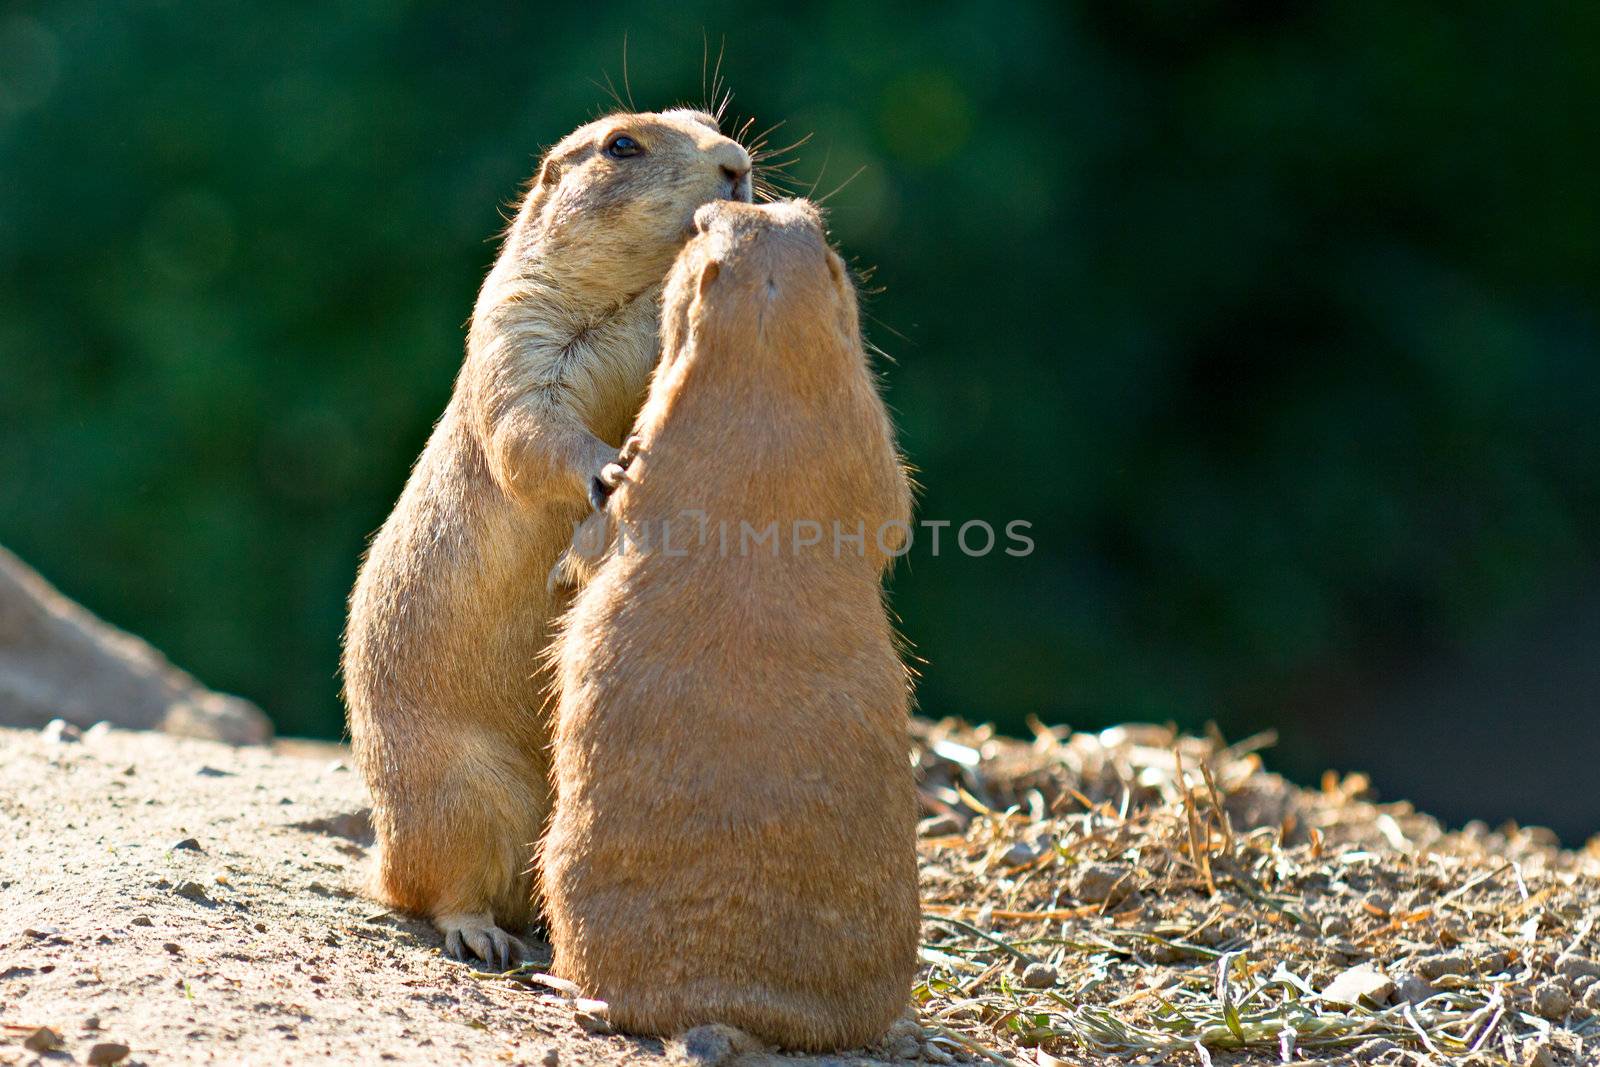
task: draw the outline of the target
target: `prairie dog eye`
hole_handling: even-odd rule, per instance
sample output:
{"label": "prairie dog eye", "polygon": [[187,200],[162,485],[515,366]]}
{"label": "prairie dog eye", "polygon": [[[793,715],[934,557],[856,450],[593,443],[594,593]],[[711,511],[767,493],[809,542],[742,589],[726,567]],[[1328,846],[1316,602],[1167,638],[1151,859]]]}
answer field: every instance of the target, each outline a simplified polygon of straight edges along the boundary
{"label": "prairie dog eye", "polygon": [[625,134],[617,134],[607,139],[603,148],[603,152],[610,157],[617,159],[629,158],[643,153],[643,148],[635,139]]}

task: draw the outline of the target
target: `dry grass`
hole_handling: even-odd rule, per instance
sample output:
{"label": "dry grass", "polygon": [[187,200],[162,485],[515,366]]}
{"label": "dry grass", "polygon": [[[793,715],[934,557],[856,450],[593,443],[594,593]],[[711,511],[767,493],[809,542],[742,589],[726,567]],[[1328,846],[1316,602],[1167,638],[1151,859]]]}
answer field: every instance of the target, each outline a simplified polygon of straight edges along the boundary
{"label": "dry grass", "polygon": [[1474,827],[1452,835],[1405,805],[1373,804],[1365,779],[1328,777],[1320,791],[1301,791],[1263,770],[1257,753],[1269,737],[1232,745],[1152,727],[1125,727],[1092,736],[1037,728],[1034,743],[1007,741],[954,722],[916,724],[926,819],[923,825],[924,969],[915,993],[934,1054],[1025,1064],[1170,1063],[1586,1064],[1600,1062],[1600,967],[1590,935],[1600,914],[1600,854],[1561,852],[1544,830]]}

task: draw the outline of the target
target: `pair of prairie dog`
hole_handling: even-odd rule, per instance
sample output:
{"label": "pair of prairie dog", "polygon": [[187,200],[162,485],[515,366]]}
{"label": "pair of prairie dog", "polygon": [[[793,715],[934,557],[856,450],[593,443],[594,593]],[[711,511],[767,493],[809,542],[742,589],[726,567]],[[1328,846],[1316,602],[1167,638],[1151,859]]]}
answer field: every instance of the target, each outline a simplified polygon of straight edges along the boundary
{"label": "pair of prairie dog", "polygon": [[[545,581],[645,395],[656,353],[662,279],[693,230],[697,208],[717,200],[750,202],[750,157],[702,112],[612,115],[577,130],[548,153],[480,294],[457,387],[390,518],[374,540],[354,589],[343,663],[354,749],[373,796],[379,850],[376,893],[392,905],[432,917],[452,953],[504,964],[523,950],[512,934],[537,910],[530,858],[551,814],[549,645],[564,601]],[[620,1025],[665,1033],[699,1021],[734,1021],[780,1043],[819,1047],[887,1025],[903,1003],[915,956],[915,886],[910,779],[904,741],[905,682],[879,601],[877,559],[870,566],[870,610],[859,595],[841,600],[820,585],[810,591],[815,617],[848,626],[865,618],[865,660],[840,630],[838,669],[874,693],[887,793],[871,778],[834,798],[860,809],[801,833],[813,880],[784,906],[785,924],[806,908],[835,917],[858,907],[862,886],[816,879],[818,871],[897,887],[894,931],[871,930],[874,952],[890,941],[894,1011],[863,1010],[852,986],[844,1023],[828,1023],[820,985],[791,1006],[769,1003],[766,1016],[687,985],[674,1003],[637,1003],[607,968],[648,944],[638,931],[584,926],[604,897],[611,844],[587,835],[585,818],[621,818],[614,844],[646,831],[665,796],[631,775],[631,760],[656,765],[698,739],[710,764],[751,735],[731,728],[738,709],[703,692],[725,732],[705,737],[689,704],[649,697],[650,679],[676,667],[665,645],[629,661],[624,650],[645,648],[623,632],[612,635],[624,669],[611,680],[644,685],[620,711],[624,731],[595,749],[613,697],[596,694],[597,672],[619,668],[581,662],[589,641],[618,620],[671,617],[640,604],[603,622],[584,604],[626,607],[605,561],[560,644],[561,708],[560,735],[571,738],[554,783],[564,801],[544,853],[561,968],[598,996],[617,988]],[[620,877],[653,879],[651,890],[632,899],[633,920],[675,921],[709,930],[719,876],[733,892],[757,892],[745,875],[690,850]],[[894,504],[869,503],[864,512],[905,511],[905,482],[854,331],[854,297],[812,211],[793,208],[807,223],[833,287],[829,315],[837,338],[849,336],[873,409],[874,452],[889,456]],[[745,801],[774,800],[792,817],[825,793],[840,752],[818,751],[776,768],[796,785],[790,796],[763,773],[748,776]],[[723,909],[722,939],[696,942],[684,962],[740,964],[738,945],[791,934]],[[750,450],[719,428],[697,445],[733,483],[747,484],[740,465],[767,454],[762,419],[741,422]],[[675,367],[712,365],[689,357],[695,312],[673,301],[666,330]],[[850,819],[888,828],[900,858],[826,850],[863,837]],[[720,592],[656,582],[698,603],[711,626]],[[832,743],[820,718],[811,722],[823,749],[861,747],[848,731]],[[703,220],[697,248],[740,227]],[[786,454],[801,469],[834,467],[825,455]],[[782,728],[777,720],[751,723],[767,748]],[[849,716],[864,724],[863,698],[846,688]],[[761,645],[748,652],[792,657],[793,649]],[[645,454],[635,476],[642,487],[655,461]],[[783,713],[791,727],[806,721],[798,706]],[[725,392],[722,402],[736,408],[752,399]],[[840,475],[857,491],[884,488]],[[746,806],[729,792],[723,811]],[[754,220],[782,211],[747,208]],[[698,435],[679,418],[676,434]]]}

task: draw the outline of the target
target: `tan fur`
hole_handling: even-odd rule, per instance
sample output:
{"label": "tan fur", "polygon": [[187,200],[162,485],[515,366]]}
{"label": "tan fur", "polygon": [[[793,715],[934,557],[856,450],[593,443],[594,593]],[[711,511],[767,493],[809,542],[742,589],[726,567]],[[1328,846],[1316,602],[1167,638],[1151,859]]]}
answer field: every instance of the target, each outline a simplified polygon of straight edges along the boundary
{"label": "tan fur", "polygon": [[[905,1008],[916,963],[918,923],[914,793],[906,730],[908,684],[880,592],[886,557],[869,531],[864,554],[821,546],[738,552],[738,525],[839,520],[847,531],[909,518],[909,487],[860,340],[854,290],[825,239],[816,208],[803,202],[766,205],[710,204],[696,217],[701,230],[672,269],[664,300],[663,355],[637,426],[642,447],[607,509],[621,530],[678,520],[683,509],[704,510],[708,535],[702,546],[689,519],[665,543],[611,549],[576,600],[557,643],[560,698],[555,747],[556,806],[540,858],[557,973],[610,1005],[610,1020],[624,1030],[668,1035],[704,1023],[727,1023],[786,1047],[821,1050],[858,1046],[879,1036]],[[716,530],[730,521],[736,541],[724,555]]]}
{"label": "tan fur", "polygon": [[[531,853],[549,810],[548,724],[540,709],[547,679],[538,668],[555,609],[545,578],[585,510],[588,481],[611,458],[643,399],[656,353],[660,283],[691,230],[694,209],[720,196],[749,200],[749,155],[698,111],[610,115],[576,130],[547,153],[476,301],[465,360],[453,393],[393,512],[372,543],[351,597],[343,670],[354,751],[373,795],[379,854],[375,892],[391,905],[432,917],[443,932],[481,954],[505,943],[496,925],[522,926],[530,916]],[[645,148],[633,158],[613,159],[604,146],[622,132]]]}

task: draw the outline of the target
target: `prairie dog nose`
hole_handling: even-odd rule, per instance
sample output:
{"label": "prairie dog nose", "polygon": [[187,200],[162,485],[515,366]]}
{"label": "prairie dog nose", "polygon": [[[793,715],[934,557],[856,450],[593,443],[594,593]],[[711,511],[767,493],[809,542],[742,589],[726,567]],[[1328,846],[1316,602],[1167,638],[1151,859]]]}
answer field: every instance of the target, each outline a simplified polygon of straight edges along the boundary
{"label": "prairie dog nose", "polygon": [[752,201],[751,182],[752,161],[747,151],[740,145],[731,141],[722,141],[713,152],[712,156],[726,185],[722,195],[726,199],[748,202]]}

